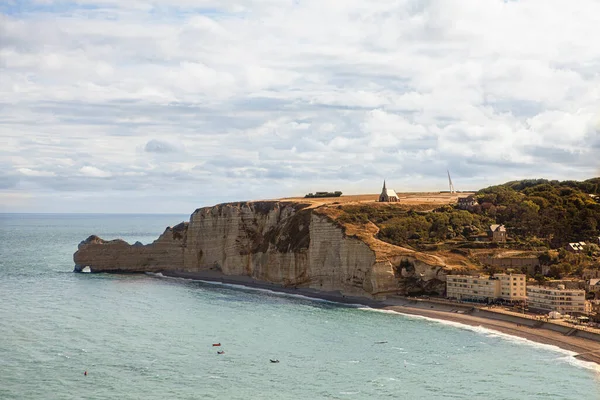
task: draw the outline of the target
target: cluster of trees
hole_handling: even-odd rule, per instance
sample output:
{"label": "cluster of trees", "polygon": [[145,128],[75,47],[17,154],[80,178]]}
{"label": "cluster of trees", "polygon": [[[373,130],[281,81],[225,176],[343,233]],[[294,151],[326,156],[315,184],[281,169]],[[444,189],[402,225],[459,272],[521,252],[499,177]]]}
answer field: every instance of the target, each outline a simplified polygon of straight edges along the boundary
{"label": "cluster of trees", "polygon": [[323,192],[309,193],[304,197],[306,198],[318,198],[335,197],[339,197],[343,194],[342,193],[341,191],[337,191],[333,192]]}
{"label": "cluster of trees", "polygon": [[380,229],[379,238],[390,243],[400,245],[417,245],[422,243],[437,242],[453,239],[466,239],[474,235],[486,235],[486,230],[494,220],[485,215],[480,215],[464,210],[457,210],[451,207],[443,207],[432,212],[421,212],[396,206],[384,207],[365,206],[349,206],[343,207],[345,213],[339,218],[339,222],[360,223],[374,222]]}
{"label": "cluster of trees", "polygon": [[480,190],[477,194],[478,204],[472,211],[479,215],[485,215],[506,226],[510,237],[524,240],[541,239],[552,248],[558,248],[569,242],[598,240],[600,223],[600,194],[600,178],[595,178],[583,182],[571,181],[526,180],[512,182]]}
{"label": "cluster of trees", "polygon": [[492,221],[485,216],[475,214],[462,210],[450,210],[443,209],[432,212],[419,212],[409,211],[405,216],[397,217],[382,224],[379,235],[380,239],[395,244],[405,244],[409,243],[414,244],[430,242],[438,242],[453,239],[466,239],[474,235],[485,235],[487,228]]}

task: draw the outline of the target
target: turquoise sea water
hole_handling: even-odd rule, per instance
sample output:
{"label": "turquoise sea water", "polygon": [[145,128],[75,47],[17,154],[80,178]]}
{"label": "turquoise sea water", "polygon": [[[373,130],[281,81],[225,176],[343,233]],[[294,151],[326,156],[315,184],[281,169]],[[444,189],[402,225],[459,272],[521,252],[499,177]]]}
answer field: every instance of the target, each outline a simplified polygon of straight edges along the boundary
{"label": "turquoise sea water", "polygon": [[[72,254],[81,240],[94,233],[106,238],[120,237],[129,241],[151,242],[168,226],[184,220],[189,216],[81,215],[0,215],[0,399],[474,399],[600,399],[600,375],[593,366],[573,359],[568,352],[476,328],[470,328],[418,318],[227,286],[141,275],[73,274]],[[281,363],[271,364],[269,358],[278,358]],[[220,349],[211,345],[216,342],[222,343]]]}

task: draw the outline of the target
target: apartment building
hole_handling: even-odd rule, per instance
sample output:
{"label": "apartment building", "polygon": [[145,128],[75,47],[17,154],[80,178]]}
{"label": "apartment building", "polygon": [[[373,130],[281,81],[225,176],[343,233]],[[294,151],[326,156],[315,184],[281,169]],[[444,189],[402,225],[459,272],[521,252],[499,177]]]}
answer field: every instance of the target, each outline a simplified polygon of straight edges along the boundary
{"label": "apartment building", "polygon": [[491,300],[502,299],[514,302],[526,300],[526,282],[524,274],[497,274],[492,277],[484,276],[460,275],[449,275],[446,277],[447,283],[447,297],[462,300]]}
{"label": "apartment building", "polygon": [[589,303],[585,299],[585,290],[565,289],[565,285],[560,285],[556,288],[538,286],[527,286],[528,308],[547,311],[557,311],[561,313],[584,313],[589,312]]}
{"label": "apartment building", "polygon": [[449,275],[446,277],[447,283],[447,297],[454,298],[461,300],[465,299],[470,300],[480,300],[495,299],[500,297],[500,286],[498,280],[485,276],[457,275]]}
{"label": "apartment building", "polygon": [[495,274],[493,278],[498,278],[500,281],[500,296],[501,298],[512,302],[525,301],[527,300],[526,280],[526,276],[523,274]]}

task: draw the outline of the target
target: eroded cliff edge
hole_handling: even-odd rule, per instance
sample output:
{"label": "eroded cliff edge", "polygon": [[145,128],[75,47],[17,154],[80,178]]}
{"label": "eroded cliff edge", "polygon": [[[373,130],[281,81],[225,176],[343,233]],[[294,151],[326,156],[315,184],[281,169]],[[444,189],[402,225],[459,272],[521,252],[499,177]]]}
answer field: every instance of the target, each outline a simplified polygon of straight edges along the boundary
{"label": "eroded cliff edge", "polygon": [[340,291],[345,294],[371,297],[389,294],[426,293],[443,293],[446,268],[442,260],[393,246],[376,246],[362,235],[353,234],[329,216],[306,204],[281,201],[262,201],[224,204],[197,209],[191,216],[190,220],[168,228],[154,243],[143,245],[138,243],[131,245],[121,240],[106,241],[96,236],[91,236],[80,244],[74,258],[77,272],[88,266],[92,272],[153,272],[176,271],[186,272],[219,271],[226,275],[245,275],[255,279],[287,286],[307,287],[327,291]]}

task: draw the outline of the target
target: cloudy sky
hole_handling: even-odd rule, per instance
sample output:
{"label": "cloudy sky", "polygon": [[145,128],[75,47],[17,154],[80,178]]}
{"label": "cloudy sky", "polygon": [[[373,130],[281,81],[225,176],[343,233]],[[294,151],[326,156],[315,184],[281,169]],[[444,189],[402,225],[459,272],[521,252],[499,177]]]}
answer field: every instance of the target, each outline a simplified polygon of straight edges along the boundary
{"label": "cloudy sky", "polygon": [[55,0],[4,0],[0,2],[0,212],[190,212],[197,207],[228,201],[300,195],[310,191],[341,190],[347,193],[379,192],[384,177],[397,191],[446,189],[448,168],[457,189],[474,189],[519,178],[584,179],[600,175],[600,1],[592,0],[524,0]]}

